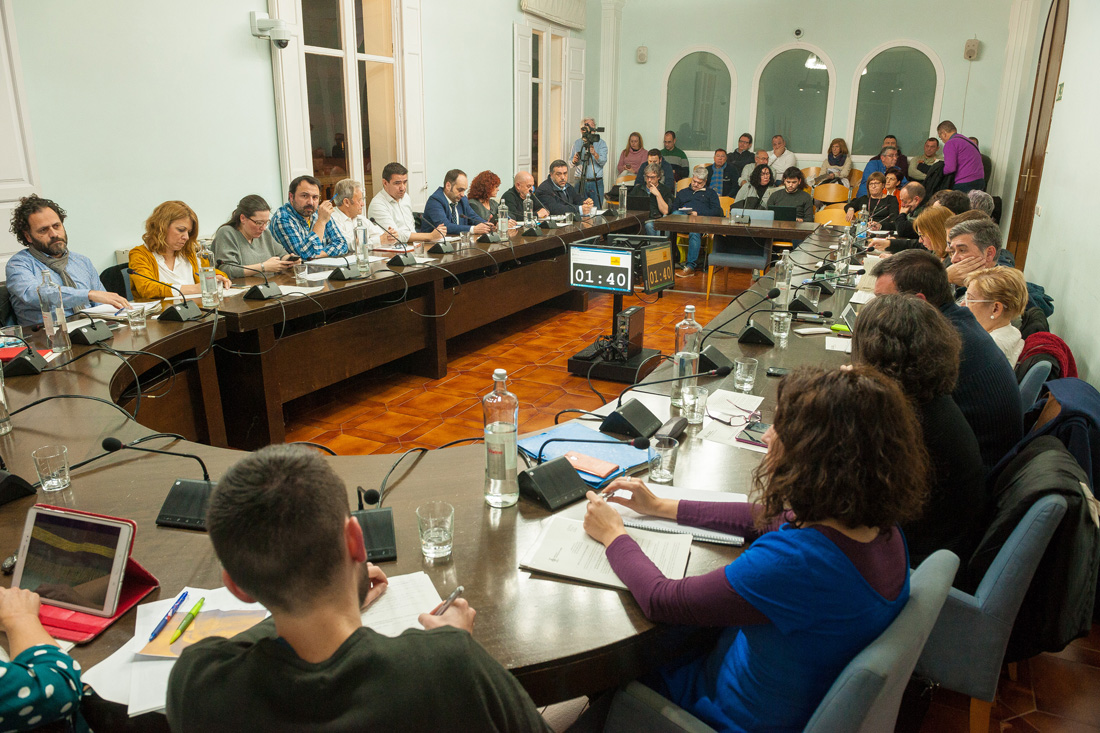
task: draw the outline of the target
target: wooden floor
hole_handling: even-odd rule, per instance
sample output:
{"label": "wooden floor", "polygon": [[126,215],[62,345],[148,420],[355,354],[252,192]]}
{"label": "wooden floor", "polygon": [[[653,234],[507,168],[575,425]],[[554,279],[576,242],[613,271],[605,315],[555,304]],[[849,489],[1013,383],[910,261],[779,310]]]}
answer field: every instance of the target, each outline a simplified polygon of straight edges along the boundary
{"label": "wooden floor", "polygon": [[[418,446],[433,448],[458,438],[481,436],[483,426],[480,399],[491,387],[493,368],[508,369],[511,389],[521,398],[520,429],[527,432],[552,425],[556,412],[568,408],[592,409],[607,401],[596,398],[583,377],[571,376],[566,369],[567,358],[610,329],[611,296],[597,296],[586,313],[564,312],[549,308],[535,308],[449,342],[449,350],[454,356],[447,376],[435,381],[384,368],[375,370],[288,405],[287,441],[306,440],[321,443],[341,454],[394,453]],[[1089,638],[1076,641],[1059,654],[1044,654],[1020,665],[1017,682],[1002,678],[989,731],[1100,731],[1100,626],[1095,626]],[[709,304],[704,300],[705,276],[701,273],[677,280],[678,291],[667,291],[662,298],[646,305],[645,346],[668,353],[673,344],[673,330],[687,304],[696,305],[698,321],[706,323],[729,304],[729,296],[712,296]],[[921,733],[951,733],[968,731],[968,698],[943,690],[937,690]],[[594,380],[593,386],[609,399],[625,385]],[[627,298],[626,305],[640,304],[639,299]]]}

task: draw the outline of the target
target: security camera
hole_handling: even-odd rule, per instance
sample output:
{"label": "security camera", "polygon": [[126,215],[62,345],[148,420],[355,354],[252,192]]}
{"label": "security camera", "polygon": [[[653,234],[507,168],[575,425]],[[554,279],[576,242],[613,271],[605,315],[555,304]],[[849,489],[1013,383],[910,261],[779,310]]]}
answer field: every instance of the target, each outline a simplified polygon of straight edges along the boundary
{"label": "security camera", "polygon": [[250,15],[250,22],[251,32],[254,37],[268,39],[280,49],[288,48],[292,34],[286,27],[285,21],[278,19],[270,19],[267,13],[252,11]]}
{"label": "security camera", "polygon": [[796,39],[800,39],[804,36],[804,31],[800,28],[796,28],[794,31],[794,36]]}

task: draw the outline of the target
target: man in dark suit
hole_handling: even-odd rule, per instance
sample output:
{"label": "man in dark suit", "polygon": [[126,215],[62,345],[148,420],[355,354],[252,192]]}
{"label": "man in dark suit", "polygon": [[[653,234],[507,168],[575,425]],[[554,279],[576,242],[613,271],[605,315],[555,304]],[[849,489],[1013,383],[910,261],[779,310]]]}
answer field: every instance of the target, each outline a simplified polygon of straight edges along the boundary
{"label": "man in dark suit", "polygon": [[531,173],[524,171],[519,171],[514,178],[514,185],[502,195],[501,202],[507,206],[510,218],[516,221],[522,221],[525,201],[529,195],[532,199],[532,207],[537,217],[543,218],[549,215],[549,211],[533,190],[534,186],[534,179]]}
{"label": "man in dark suit", "polygon": [[453,235],[468,231],[476,235],[492,231],[494,227],[474,212],[465,195],[468,186],[466,173],[455,168],[446,174],[443,186],[437,189],[426,201],[419,232],[431,232],[442,224],[446,224],[446,234]]}
{"label": "man in dark suit", "polygon": [[558,159],[551,163],[548,177],[536,190],[537,197],[553,215],[572,214],[590,215],[594,209],[592,198],[584,198],[568,181],[568,164],[563,160]]}

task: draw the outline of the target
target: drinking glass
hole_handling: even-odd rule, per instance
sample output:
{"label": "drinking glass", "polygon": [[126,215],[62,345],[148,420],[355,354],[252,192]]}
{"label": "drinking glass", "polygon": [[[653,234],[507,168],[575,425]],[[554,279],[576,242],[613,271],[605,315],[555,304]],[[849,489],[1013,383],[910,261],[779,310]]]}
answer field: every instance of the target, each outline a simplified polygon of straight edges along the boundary
{"label": "drinking glass", "polygon": [[46,492],[60,491],[71,486],[66,445],[47,445],[32,452],[32,456],[42,489]]}
{"label": "drinking glass", "polygon": [[700,386],[689,386],[683,388],[683,397],[682,414],[687,420],[689,425],[698,425],[702,423],[706,408],[709,392],[708,388]]}
{"label": "drinking glass", "polygon": [[735,360],[734,381],[736,389],[745,393],[749,393],[753,388],[758,365],[758,360],[747,357],[737,357]]}
{"label": "drinking glass", "polygon": [[814,309],[818,309],[822,291],[821,286],[816,284],[812,285],[807,285],[804,289],[803,287],[804,294],[811,304]]}
{"label": "drinking glass", "polygon": [[675,464],[676,450],[678,446],[678,441],[668,437],[656,437],[650,440],[649,452],[650,462],[649,480],[654,483],[668,484],[672,482]]}
{"label": "drinking glass", "polygon": [[780,346],[785,345],[789,336],[792,322],[792,314],[788,311],[772,313],[773,334],[777,337]]}
{"label": "drinking glass", "polygon": [[307,286],[309,281],[305,278],[308,272],[308,264],[304,261],[298,261],[293,266],[293,272],[296,286]]}
{"label": "drinking glass", "polygon": [[130,307],[126,309],[126,315],[128,324],[131,331],[136,333],[145,331],[146,327],[146,310],[144,306],[138,306],[136,307]]}
{"label": "drinking glass", "polygon": [[416,510],[422,553],[427,558],[439,558],[448,556],[452,553],[454,526],[454,507],[448,503],[440,501],[433,501],[419,506]]}

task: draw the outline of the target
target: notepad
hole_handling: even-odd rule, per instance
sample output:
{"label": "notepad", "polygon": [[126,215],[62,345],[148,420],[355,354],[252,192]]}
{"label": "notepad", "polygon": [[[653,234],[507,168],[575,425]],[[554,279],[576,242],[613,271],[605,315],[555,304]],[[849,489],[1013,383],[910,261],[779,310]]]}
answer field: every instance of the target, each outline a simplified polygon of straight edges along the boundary
{"label": "notepad", "polygon": [[[541,448],[543,463],[573,450],[616,465],[620,468],[603,478],[579,471],[577,472],[585,482],[594,487],[599,487],[632,470],[648,464],[649,458],[648,450],[639,449],[576,422],[560,424],[554,428],[520,440],[518,446],[534,462]],[[549,439],[565,439],[560,442],[554,442],[543,446]],[[580,441],[602,441],[597,443]]]}

